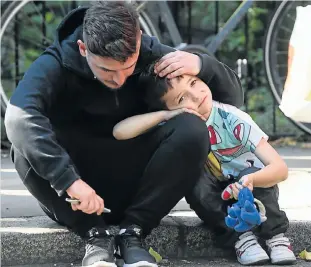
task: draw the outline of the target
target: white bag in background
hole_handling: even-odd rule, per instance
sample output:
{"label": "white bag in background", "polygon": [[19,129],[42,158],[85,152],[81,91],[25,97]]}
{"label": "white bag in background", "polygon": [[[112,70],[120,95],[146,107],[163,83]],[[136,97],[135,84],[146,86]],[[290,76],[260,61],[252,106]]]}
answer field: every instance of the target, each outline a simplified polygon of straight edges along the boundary
{"label": "white bag in background", "polygon": [[297,15],[293,31],[291,36],[289,45],[288,68],[288,73],[283,92],[280,108],[286,116],[298,121],[305,122],[311,122],[311,5],[304,7],[298,6],[296,9]]}

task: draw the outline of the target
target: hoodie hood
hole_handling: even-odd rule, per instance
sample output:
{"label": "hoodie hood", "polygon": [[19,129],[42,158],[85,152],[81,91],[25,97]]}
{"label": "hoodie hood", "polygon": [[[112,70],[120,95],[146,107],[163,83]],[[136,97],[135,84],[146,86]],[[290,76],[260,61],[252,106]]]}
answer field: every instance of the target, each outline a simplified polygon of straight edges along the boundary
{"label": "hoodie hood", "polygon": [[[79,8],[72,10],[63,20],[59,25],[56,31],[56,37],[53,45],[47,49],[47,52],[52,53],[61,63],[64,67],[74,72],[80,76],[91,79],[94,79],[94,75],[91,70],[87,62],[85,57],[81,56],[77,42],[79,39],[83,41],[83,28],[82,30],[84,16],[88,7],[79,7]],[[149,64],[158,59],[165,54],[172,51],[172,48],[160,45],[156,38],[143,34],[141,44],[139,57],[134,72],[134,74],[140,73],[147,64]]]}
{"label": "hoodie hood", "polygon": [[85,57],[81,56],[77,42],[79,39],[83,40],[83,34],[82,28],[84,16],[87,9],[87,7],[82,7],[71,11],[62,21],[59,25],[56,31],[56,37],[52,48],[54,52],[53,54],[57,53],[57,57],[64,67],[69,69],[79,75],[89,78],[94,79],[94,76],[87,62]]}

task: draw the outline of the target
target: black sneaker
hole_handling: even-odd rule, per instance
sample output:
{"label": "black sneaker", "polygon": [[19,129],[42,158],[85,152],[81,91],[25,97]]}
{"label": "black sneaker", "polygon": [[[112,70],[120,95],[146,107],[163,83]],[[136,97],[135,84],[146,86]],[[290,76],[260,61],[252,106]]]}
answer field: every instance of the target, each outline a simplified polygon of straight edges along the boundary
{"label": "black sneaker", "polygon": [[93,228],[87,232],[87,237],[86,252],[84,257],[82,261],[82,266],[95,267],[117,267],[115,263],[114,250],[114,238],[106,229],[100,228]]}
{"label": "black sneaker", "polygon": [[148,251],[144,248],[142,234],[142,229],[136,225],[132,225],[126,229],[124,233],[119,234],[115,237],[117,249],[117,253],[124,261],[123,267],[157,267],[156,261],[154,257],[150,255]]}

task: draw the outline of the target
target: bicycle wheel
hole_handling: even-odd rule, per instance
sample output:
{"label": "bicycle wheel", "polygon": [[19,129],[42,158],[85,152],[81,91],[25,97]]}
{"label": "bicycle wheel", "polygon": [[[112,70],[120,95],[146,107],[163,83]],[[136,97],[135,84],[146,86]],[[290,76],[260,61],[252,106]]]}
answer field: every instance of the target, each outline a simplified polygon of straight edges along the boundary
{"label": "bicycle wheel", "polygon": [[[56,28],[66,14],[71,10],[79,6],[86,6],[90,4],[90,1],[36,1],[24,0],[22,1],[8,1],[2,4],[1,25],[2,25],[0,34],[1,46],[1,54],[2,58],[1,65],[1,72],[2,76],[1,83],[1,114],[5,113],[7,101],[16,87],[18,82],[22,77],[33,61],[44,51],[47,46],[51,44],[54,38],[54,33]],[[140,6],[139,13],[139,21],[143,32],[153,36],[160,37],[156,27],[147,13],[144,7]]]}
{"label": "bicycle wheel", "polygon": [[[280,104],[283,90],[287,74],[288,50],[289,42],[296,18],[296,6],[306,6],[311,4],[311,1],[290,1],[286,0],[280,4],[273,15],[267,31],[264,46],[264,63],[267,79],[271,90],[278,104]],[[306,133],[311,134],[311,123],[303,123],[292,120],[296,125]]]}

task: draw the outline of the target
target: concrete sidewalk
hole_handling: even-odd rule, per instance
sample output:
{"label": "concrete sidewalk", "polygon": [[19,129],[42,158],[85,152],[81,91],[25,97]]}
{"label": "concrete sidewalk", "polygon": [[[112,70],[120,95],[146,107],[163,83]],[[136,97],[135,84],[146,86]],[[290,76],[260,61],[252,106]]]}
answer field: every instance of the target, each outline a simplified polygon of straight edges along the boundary
{"label": "concrete sidewalk", "polygon": [[[84,249],[82,241],[78,238],[53,222],[45,216],[34,199],[22,184],[7,156],[2,154],[1,171],[1,256],[3,265],[37,264],[42,263],[76,262],[80,260]],[[183,199],[163,221],[161,225],[148,237],[147,242],[163,256],[170,258],[210,257],[208,258],[226,257],[233,252],[219,249],[214,246],[212,233],[201,227],[200,221],[190,209]],[[290,228],[287,235],[293,240],[296,253],[311,245],[311,149],[281,148],[279,152],[287,162],[290,168],[290,176],[286,181],[280,184],[280,206],[287,214],[290,220]],[[118,231],[114,227],[112,231]]]}

